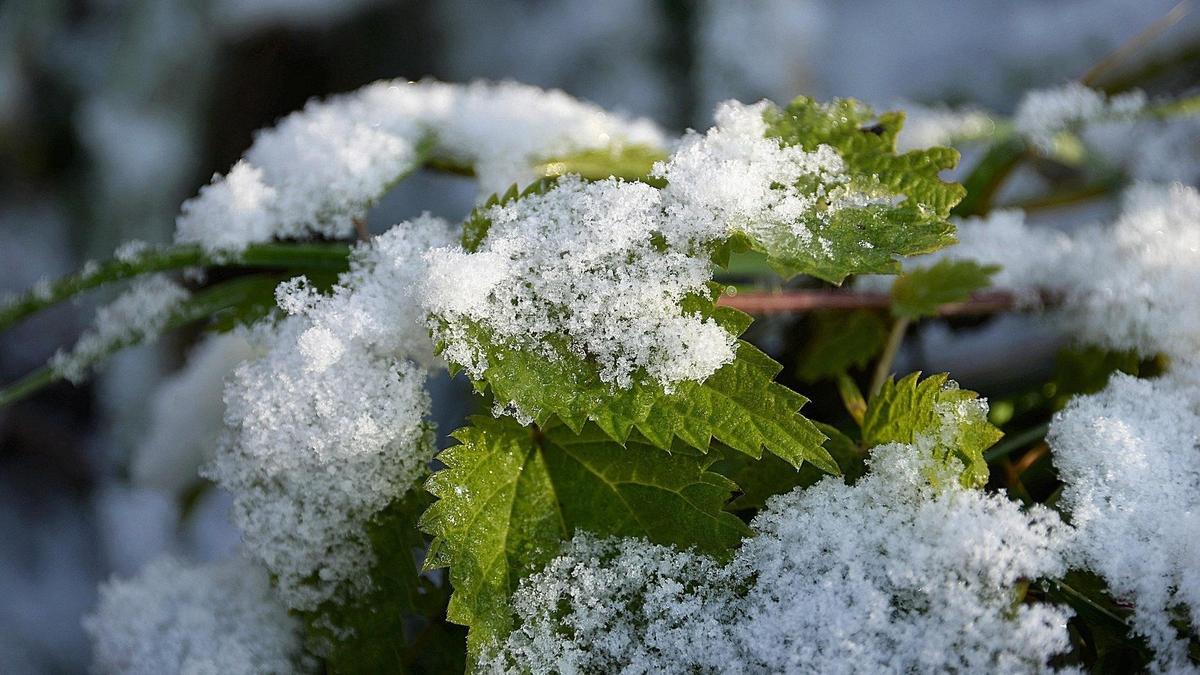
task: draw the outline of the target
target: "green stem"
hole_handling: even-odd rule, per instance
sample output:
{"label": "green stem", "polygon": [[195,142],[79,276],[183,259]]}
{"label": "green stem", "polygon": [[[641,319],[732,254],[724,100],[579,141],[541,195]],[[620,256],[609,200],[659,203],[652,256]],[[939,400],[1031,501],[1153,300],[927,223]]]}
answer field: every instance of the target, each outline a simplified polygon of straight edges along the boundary
{"label": "green stem", "polygon": [[269,243],[251,245],[237,255],[214,256],[195,245],[180,245],[154,248],[128,259],[113,259],[99,264],[82,272],[64,277],[45,286],[27,292],[0,308],[0,331],[43,309],[100,286],[144,274],[193,267],[248,267],[252,268],[339,271],[346,269],[350,248],[344,243],[315,244],[311,243]]}
{"label": "green stem", "polygon": [[[234,279],[197,292],[174,311],[159,333],[134,335],[113,345],[96,359],[93,364],[120,350],[154,338],[159,334],[212,316],[222,311],[243,305],[269,292],[280,282],[286,279],[287,275],[261,275]],[[62,375],[49,366],[43,366],[0,391],[0,409],[29,397],[46,387],[63,379]]]}
{"label": "green stem", "polygon": [[910,322],[908,318],[900,317],[894,321],[882,354],[876,365],[870,386],[869,397],[873,398],[878,394],[887,378],[891,373],[893,364]]}
{"label": "green stem", "polygon": [[988,462],[993,462],[1001,459],[1018,450],[1046,437],[1049,427],[1049,423],[1047,422],[1010,436],[1006,436],[984,453],[984,459]]}

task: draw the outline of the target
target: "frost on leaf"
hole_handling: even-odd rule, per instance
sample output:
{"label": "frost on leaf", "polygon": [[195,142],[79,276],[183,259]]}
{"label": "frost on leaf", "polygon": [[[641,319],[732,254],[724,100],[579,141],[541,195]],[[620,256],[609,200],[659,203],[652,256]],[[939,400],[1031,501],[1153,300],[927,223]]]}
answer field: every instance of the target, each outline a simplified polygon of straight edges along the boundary
{"label": "frost on leaf", "polygon": [[630,441],[624,448],[590,425],[577,435],[562,425],[545,429],[525,428],[508,418],[474,418],[473,425],[454,433],[461,443],[439,455],[447,468],[431,477],[426,488],[440,499],[422,517],[422,528],[435,536],[425,566],[450,566],[450,581],[454,588],[448,612],[449,620],[471,626],[470,641],[473,650],[506,634],[513,624],[507,599],[522,578],[534,572],[557,554],[561,543],[578,530],[633,537],[719,554],[730,551],[747,532],[744,523],[721,509],[736,486],[723,477],[705,470],[713,459],[682,453],[668,454],[645,443]]}
{"label": "frost on leaf", "polygon": [[807,401],[772,381],[780,367],[737,337],[748,326],[748,316],[716,306],[708,258],[671,245],[660,192],[647,185],[608,180],[590,183],[568,176],[552,187],[539,186],[519,198],[514,190],[468,220],[463,247],[436,248],[425,257],[430,271],[421,290],[432,333],[442,356],[455,368],[465,369],[480,390],[491,389],[500,412],[543,424],[556,416],[577,432],[590,420],[621,443],[635,428],[663,450],[677,437],[704,452],[714,437],[756,457],[766,448],[796,465],[808,460],[833,473],[837,469],[820,446],[823,436],[796,411]]}
{"label": "frost on leaf", "polygon": [[773,499],[751,525],[757,536],[745,540],[730,563],[638,539],[607,539],[579,535],[540,572],[521,581],[511,600],[516,628],[486,654],[484,663],[491,672],[714,672],[787,673],[1049,672],[1049,658],[1068,650],[1067,611],[1048,604],[1015,602],[1014,589],[1022,579],[1062,576],[1069,532],[1055,513],[1038,505],[1026,511],[1003,497],[954,485],[952,468],[942,490],[928,484],[929,473],[947,474],[944,464],[919,446],[892,444],[875,449],[869,473],[852,487],[833,477]]}
{"label": "frost on leaf", "polygon": [[919,381],[920,373],[912,373],[897,381],[889,379],[869,402],[862,424],[863,442],[866,447],[895,443],[914,444],[927,448],[933,458],[944,463],[954,462],[963,468],[959,479],[964,486],[979,487],[986,483],[989,471],[982,454],[1004,435],[987,420],[987,403],[972,391],[960,389],[946,374],[934,375]]}
{"label": "frost on leaf", "polygon": [[[816,199],[816,206],[791,224],[792,236],[755,237],[782,272],[805,273],[839,284],[848,274],[899,272],[897,257],[927,253],[954,243],[954,228],[947,220],[950,210],[965,194],[961,185],[943,182],[938,172],[955,167],[959,154],[951,148],[938,147],[895,154],[896,137],[903,123],[903,113],[886,113],[876,116],[869,108],[856,101],[843,98],[824,105],[800,96],[783,109],[767,108],[764,112],[769,135],[786,147],[799,147],[811,153],[830,146],[841,158],[845,168],[836,182],[808,176],[794,183],[795,189]],[[796,238],[803,240],[805,230],[821,247],[795,247],[788,243]]]}
{"label": "frost on leaf", "polygon": [[411,82],[376,82],[352,93],[312,102],[271,128],[259,132],[244,158],[185,204],[177,221],[176,240],[198,244],[215,253],[237,252],[251,243],[310,236],[347,237],[353,232],[353,224],[398,180],[428,162],[474,172],[485,195],[515,182],[527,183],[541,175],[555,175],[554,169],[585,171],[605,150],[634,166],[647,163],[664,141],[660,131],[647,120],[627,120],[562,93],[514,83],[453,85],[433,81]]}

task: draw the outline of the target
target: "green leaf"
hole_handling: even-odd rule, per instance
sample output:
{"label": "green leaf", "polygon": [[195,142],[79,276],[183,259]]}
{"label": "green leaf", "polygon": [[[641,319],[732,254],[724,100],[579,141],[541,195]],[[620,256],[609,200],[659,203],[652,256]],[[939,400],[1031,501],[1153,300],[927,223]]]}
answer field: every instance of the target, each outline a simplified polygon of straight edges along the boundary
{"label": "green leaf", "polygon": [[551,189],[556,183],[556,177],[547,177],[540,179],[521,189],[514,183],[504,194],[493,194],[481,205],[474,208],[462,225],[461,243],[464,249],[469,252],[477,251],[487,236],[492,224],[491,220],[487,217],[487,213],[492,207],[509,203],[523,197],[538,194],[543,194]]}
{"label": "green leaf", "polygon": [[[764,447],[797,467],[809,461],[828,473],[837,473],[837,465],[821,446],[825,436],[797,412],[808,400],[772,380],[782,367],[749,343],[739,341],[735,359],[702,382],[681,382],[670,392],[647,377],[636,378],[628,389],[616,388],[600,379],[599,367],[569,350],[564,341],[547,340],[545,347],[554,350],[554,357],[494,341],[488,332],[475,326],[471,333],[483,351],[489,365],[475,389],[482,391],[490,388],[497,402],[514,402],[540,426],[558,418],[578,434],[589,420],[620,444],[626,442],[634,428],[659,449],[668,450],[676,438],[705,453],[714,438],[753,457],[760,457]],[[696,299],[694,309],[702,310],[735,335],[741,333],[750,322],[746,314],[724,307],[714,307],[711,300]]]}
{"label": "green leaf", "polygon": [[668,155],[663,149],[647,145],[631,144],[584,150],[563,156],[545,159],[539,162],[535,168],[540,173],[548,177],[556,177],[571,174],[577,174],[587,180],[600,180],[610,177],[614,177],[644,182],[662,188],[663,182],[648,176],[655,162],[666,160]]}
{"label": "green leaf", "polygon": [[923,317],[935,316],[942,305],[967,300],[973,292],[989,286],[991,276],[1001,269],[995,265],[982,265],[970,260],[944,259],[929,267],[916,268],[901,275],[895,282],[891,290],[893,315],[913,320]]}
{"label": "green leaf", "polygon": [[589,424],[578,436],[561,424],[545,429],[525,428],[510,418],[477,418],[453,435],[462,443],[439,456],[447,468],[431,477],[426,488],[440,499],[423,516],[420,526],[435,537],[425,567],[449,566],[454,591],[448,610],[449,620],[471,626],[468,642],[472,654],[511,631],[513,619],[507,601],[521,578],[536,571],[558,552],[561,542],[581,530],[604,536],[643,537],[660,544],[689,547],[720,556],[732,550],[750,530],[738,519],[722,509],[736,485],[707,469],[713,458],[687,454],[669,454],[633,438],[623,447]]}
{"label": "green leaf", "polygon": [[[828,475],[808,463],[798,469],[776,455],[766,454],[758,459],[722,446],[722,456],[709,469],[730,479],[740,488],[741,493],[725,507],[734,512],[752,509],[761,509],[770,497],[786,493],[798,487],[808,487]],[[813,423],[827,436],[823,446],[835,459],[845,479],[849,481],[860,477],[865,469],[863,454],[856,443],[837,428],[820,422]]]}
{"label": "green leaf", "polygon": [[305,615],[310,641],[323,654],[328,672],[348,674],[406,671],[415,654],[409,654],[406,648],[406,621],[416,614],[423,595],[437,592],[428,580],[420,577],[415,557],[424,546],[424,539],[417,526],[419,516],[432,500],[421,490],[413,490],[404,499],[398,500],[374,518],[368,530],[376,560],[370,571],[373,587],[369,593],[340,603],[332,601]]}
{"label": "green leaf", "polygon": [[868,404],[862,426],[864,446],[868,448],[887,443],[913,444],[921,436],[934,444],[936,456],[957,458],[964,466],[960,481],[966,486],[977,487],[986,483],[988,476],[987,464],[982,453],[1003,436],[1002,432],[987,421],[985,408],[977,403],[977,393],[961,389],[944,374],[933,375],[921,381],[919,371],[896,381],[890,378]]}
{"label": "green leaf", "polygon": [[[779,138],[784,144],[815,152],[821,144],[835,148],[845,162],[847,182],[827,185],[806,176],[797,186],[803,193],[819,197],[822,208],[814,209],[799,222],[822,246],[811,246],[794,235],[794,222],[754,235],[755,248],[766,253],[778,271],[788,277],[802,272],[839,285],[848,274],[900,272],[898,257],[930,252],[954,243],[954,227],[947,219],[951,208],[965,195],[962,186],[942,181],[937,174],[956,165],[959,154],[953,149],[940,147],[895,154],[895,141],[903,122],[903,112],[890,112],[877,116],[866,106],[849,98],[822,104],[801,96],[782,109],[769,107],[764,114],[769,127],[767,136]],[[854,195],[845,203],[837,204],[841,194]]]}
{"label": "green leaf", "polygon": [[888,336],[889,326],[879,312],[863,309],[850,311],[825,311],[813,313],[814,329],[802,352],[796,374],[802,381],[811,382],[833,377],[852,369],[863,368],[881,352]]}

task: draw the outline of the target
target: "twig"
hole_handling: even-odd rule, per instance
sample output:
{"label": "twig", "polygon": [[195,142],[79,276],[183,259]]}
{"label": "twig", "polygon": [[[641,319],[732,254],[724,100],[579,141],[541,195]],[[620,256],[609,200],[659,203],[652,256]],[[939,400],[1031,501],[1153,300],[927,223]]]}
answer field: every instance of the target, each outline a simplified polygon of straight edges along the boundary
{"label": "twig", "polygon": [[[889,293],[819,290],[788,290],[777,292],[745,292],[719,297],[718,304],[757,315],[800,313],[818,310],[885,309],[890,308],[891,300]],[[1013,310],[1017,305],[1016,297],[1012,292],[1001,290],[976,293],[969,300],[942,305],[939,309],[939,316],[964,316],[993,314]],[[1047,302],[1053,302],[1053,294],[1045,293],[1042,299]]]}
{"label": "twig", "polygon": [[900,347],[910,322],[907,317],[898,317],[894,321],[882,354],[877,362],[870,386],[869,395],[872,399],[878,394],[887,378],[891,373],[893,363]]}
{"label": "twig", "polygon": [[1147,45],[1165,31],[1185,17],[1191,10],[1191,0],[1183,0],[1177,4],[1165,15],[1151,24],[1128,40],[1089,69],[1080,79],[1081,83],[1092,87],[1099,77]]}

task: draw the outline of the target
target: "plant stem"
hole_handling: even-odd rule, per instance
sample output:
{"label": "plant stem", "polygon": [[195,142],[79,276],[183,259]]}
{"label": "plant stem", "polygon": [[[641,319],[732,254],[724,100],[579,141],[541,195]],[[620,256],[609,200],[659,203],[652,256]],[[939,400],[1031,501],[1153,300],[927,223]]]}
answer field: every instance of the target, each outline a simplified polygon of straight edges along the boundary
{"label": "plant stem", "polygon": [[[796,313],[818,310],[887,309],[891,304],[891,296],[887,293],[864,293],[849,291],[815,290],[789,290],[780,292],[742,292],[735,295],[722,295],[716,303],[756,315]],[[1016,306],[1016,299],[1012,292],[1002,290],[994,290],[975,294],[966,301],[942,304],[937,311],[940,316],[960,316],[993,314],[1013,310]],[[1057,295],[1046,291],[1042,296],[1043,304],[1049,305],[1057,302]]]}
{"label": "plant stem", "polygon": [[[234,279],[211,287],[197,293],[178,307],[158,333],[134,335],[113,345],[92,364],[120,350],[154,338],[160,334],[193,322],[208,318],[221,311],[245,304],[264,292],[272,289],[287,277],[278,275],[262,275]],[[49,366],[43,366],[10,385],[0,389],[0,409],[29,397],[46,387],[63,379],[62,375]]]}
{"label": "plant stem", "polygon": [[224,257],[212,256],[196,245],[180,245],[155,248],[128,259],[112,259],[82,272],[70,275],[25,293],[0,308],[0,331],[41,310],[99,286],[148,273],[175,270],[190,267],[242,267],[276,269],[339,271],[346,269],[350,247],[342,243],[314,244],[269,243],[251,245],[238,255]]}
{"label": "plant stem", "polygon": [[895,319],[883,351],[876,365],[870,386],[869,397],[873,398],[878,394],[887,378],[891,373],[893,363],[911,320],[904,317],[900,317]]}
{"label": "plant stem", "polygon": [[1029,157],[1028,149],[1024,140],[1014,133],[1010,132],[999,137],[988,149],[985,154],[962,182],[967,194],[953,209],[952,213],[959,216],[969,216],[986,214],[990,209],[991,202],[1000,187],[1020,162]]}
{"label": "plant stem", "polygon": [[984,453],[984,459],[989,462],[1000,460],[1013,452],[1045,437],[1048,431],[1049,423],[1047,422],[1023,431],[1011,436],[1007,436]]}

